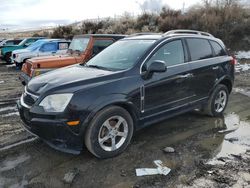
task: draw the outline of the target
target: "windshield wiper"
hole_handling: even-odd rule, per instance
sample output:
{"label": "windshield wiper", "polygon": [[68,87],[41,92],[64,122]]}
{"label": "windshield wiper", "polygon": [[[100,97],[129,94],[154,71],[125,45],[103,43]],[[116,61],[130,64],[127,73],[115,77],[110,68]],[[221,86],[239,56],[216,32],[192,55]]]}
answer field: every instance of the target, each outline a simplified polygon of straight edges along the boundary
{"label": "windshield wiper", "polygon": [[111,70],[109,69],[108,68],[96,65],[89,65],[85,64],[86,67],[89,67],[103,70]]}

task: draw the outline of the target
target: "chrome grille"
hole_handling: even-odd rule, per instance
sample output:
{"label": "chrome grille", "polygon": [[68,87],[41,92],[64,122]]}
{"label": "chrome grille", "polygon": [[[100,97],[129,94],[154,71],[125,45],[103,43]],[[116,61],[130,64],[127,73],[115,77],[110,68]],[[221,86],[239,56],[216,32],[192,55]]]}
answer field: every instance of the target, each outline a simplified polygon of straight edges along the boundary
{"label": "chrome grille", "polygon": [[25,87],[25,91],[22,96],[22,97],[24,104],[30,107],[33,106],[38,98],[39,97],[28,92],[27,91]]}

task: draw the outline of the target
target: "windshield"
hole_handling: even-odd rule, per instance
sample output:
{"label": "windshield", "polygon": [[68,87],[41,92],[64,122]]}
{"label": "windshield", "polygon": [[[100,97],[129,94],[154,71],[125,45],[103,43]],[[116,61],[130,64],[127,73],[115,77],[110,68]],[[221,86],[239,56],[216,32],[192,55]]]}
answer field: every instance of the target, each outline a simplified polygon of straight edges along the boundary
{"label": "windshield", "polygon": [[31,51],[33,51],[37,49],[43,44],[47,41],[41,40],[39,40],[35,42],[26,48],[27,49]]}
{"label": "windshield", "polygon": [[25,44],[27,40],[28,39],[24,39],[17,45],[21,45],[21,46]]}
{"label": "windshield", "polygon": [[90,39],[85,37],[83,38],[73,38],[73,39],[69,47],[70,50],[84,52],[87,47],[88,43]]}
{"label": "windshield", "polygon": [[135,63],[139,60],[144,53],[155,41],[156,40],[122,40],[124,41],[119,41],[110,46],[94,57],[85,65],[89,66],[102,68],[110,70],[123,70],[128,69],[133,67]]}

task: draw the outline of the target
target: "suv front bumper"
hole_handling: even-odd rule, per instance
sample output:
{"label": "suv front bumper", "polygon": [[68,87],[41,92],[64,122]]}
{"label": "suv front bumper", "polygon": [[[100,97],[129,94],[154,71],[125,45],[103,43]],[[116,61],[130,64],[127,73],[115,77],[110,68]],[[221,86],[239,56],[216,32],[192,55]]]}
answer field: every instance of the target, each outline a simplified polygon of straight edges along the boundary
{"label": "suv front bumper", "polygon": [[42,115],[31,113],[29,108],[25,107],[22,105],[20,99],[18,102],[17,100],[17,105],[20,115],[21,118],[23,122],[24,128],[33,134],[39,137],[43,140],[50,146],[53,148],[67,153],[78,154],[80,153],[83,147],[83,139],[80,135],[73,132],[68,125],[67,125],[65,120],[58,120],[55,118],[49,119],[51,118],[46,118],[46,115]]}

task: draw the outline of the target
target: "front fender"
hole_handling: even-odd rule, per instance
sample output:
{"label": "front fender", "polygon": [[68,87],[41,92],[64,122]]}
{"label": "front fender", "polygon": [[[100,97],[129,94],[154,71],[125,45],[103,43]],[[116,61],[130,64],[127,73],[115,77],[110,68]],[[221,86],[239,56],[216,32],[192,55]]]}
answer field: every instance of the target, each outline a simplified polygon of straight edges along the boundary
{"label": "front fender", "polygon": [[[122,94],[110,94],[112,95],[107,95],[99,97],[96,101],[89,106],[87,111],[91,112],[90,113],[83,123],[84,125],[82,128],[81,132],[84,132],[85,129],[89,124],[93,118],[96,114],[98,112],[107,106],[116,105],[120,106],[125,107],[126,110],[128,110],[134,120],[137,120],[139,116],[139,111],[135,105],[128,99],[126,95]],[[136,121],[135,123],[137,123]]]}
{"label": "front fender", "polygon": [[88,107],[88,111],[90,111],[92,115],[89,116],[92,117],[99,111],[107,106],[119,104],[123,105],[122,104],[126,105],[130,107],[134,110],[135,110],[136,114],[139,114],[139,112],[137,108],[134,105],[127,97],[127,95],[121,94],[110,94],[112,95],[107,95],[99,97],[93,104]]}

